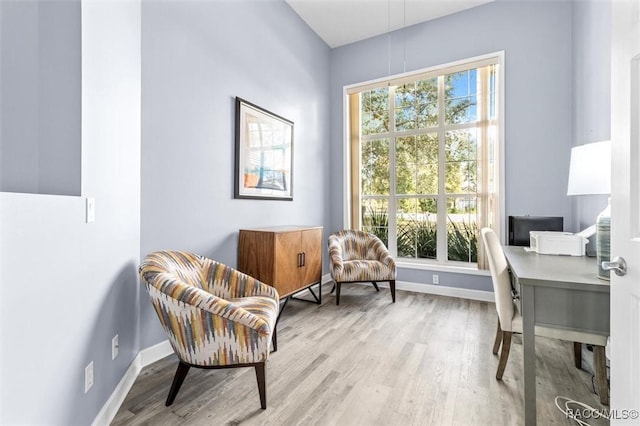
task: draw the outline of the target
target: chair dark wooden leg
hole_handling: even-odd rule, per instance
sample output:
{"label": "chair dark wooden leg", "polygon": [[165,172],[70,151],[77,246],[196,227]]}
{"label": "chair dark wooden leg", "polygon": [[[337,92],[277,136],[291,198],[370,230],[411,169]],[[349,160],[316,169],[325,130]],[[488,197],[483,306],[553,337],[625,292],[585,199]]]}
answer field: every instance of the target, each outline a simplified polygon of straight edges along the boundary
{"label": "chair dark wooden leg", "polygon": [[497,329],[494,343],[492,352],[495,356],[497,354],[501,343],[502,343],[502,334],[503,336],[502,330],[500,324],[499,318],[498,317],[497,325]]}
{"label": "chair dark wooden leg", "polygon": [[177,368],[165,405],[166,406],[170,406],[174,401],[181,386],[185,379],[190,368],[190,366],[180,361]]}
{"label": "chair dark wooden leg", "polygon": [[392,303],[395,303],[396,299],[396,285],[395,280],[390,280],[389,282],[392,299]]}
{"label": "chair dark wooden leg", "polygon": [[501,381],[505,369],[509,354],[511,344],[512,332],[502,331],[502,348],[499,361],[498,368],[496,374],[496,379]]}
{"label": "chair dark wooden leg", "polygon": [[336,283],[334,282],[333,286],[330,292],[331,295],[336,289]]}
{"label": "chair dark wooden leg", "polygon": [[609,405],[609,391],[607,377],[606,365],[605,346],[594,346],[593,350],[594,358],[594,366],[596,378],[598,385],[598,390],[600,398],[600,402],[604,405]]}
{"label": "chair dark wooden leg", "polygon": [[273,332],[272,336],[273,352],[276,352],[277,350],[277,329],[275,326]]}
{"label": "chair dark wooden leg", "polygon": [[379,292],[379,288],[376,282],[375,281],[371,281],[371,282],[376,290],[377,291]]}
{"label": "chair dark wooden leg", "polygon": [[341,284],[340,282],[336,282],[335,286],[336,288],[336,305],[339,305],[340,295],[341,288]]}
{"label": "chair dark wooden leg", "polygon": [[261,408],[266,410],[266,389],[265,366],[265,362],[255,364],[255,369],[258,386],[260,398]]}
{"label": "chair dark wooden leg", "polygon": [[580,342],[573,342],[574,354],[574,363],[576,368],[581,369],[582,367],[582,343]]}

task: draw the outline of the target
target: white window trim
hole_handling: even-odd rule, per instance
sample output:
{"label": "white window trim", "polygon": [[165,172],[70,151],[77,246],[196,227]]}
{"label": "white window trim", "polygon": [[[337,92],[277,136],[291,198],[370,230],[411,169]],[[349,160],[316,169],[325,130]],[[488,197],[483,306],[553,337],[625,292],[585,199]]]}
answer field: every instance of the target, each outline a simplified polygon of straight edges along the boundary
{"label": "white window trim", "polygon": [[[501,221],[497,226],[502,240],[506,243],[505,188],[505,65],[505,51],[499,51],[487,54],[425,68],[417,70],[343,86],[343,205],[343,228],[347,229],[351,228],[349,201],[351,196],[349,167],[351,159],[350,154],[348,96],[351,93],[364,90],[368,87],[378,87],[381,83],[393,80],[398,82],[411,79],[418,74],[437,72],[442,69],[449,69],[460,66],[464,67],[471,62],[476,62],[496,60],[499,65],[498,69],[499,77],[498,82],[499,90],[497,102],[499,121],[499,195],[499,206]],[[416,269],[436,270],[467,273],[471,271],[485,272],[472,267],[464,267],[453,264],[429,259],[419,259],[408,261],[404,258],[397,258],[399,267]]]}
{"label": "white window trim", "polygon": [[449,262],[446,264],[442,264],[435,261],[431,261],[426,259],[396,258],[396,266],[403,269],[407,269],[431,271],[441,272],[460,273],[469,275],[490,276],[490,270],[481,270],[476,267],[475,264],[468,264],[468,266],[457,265],[453,262]]}

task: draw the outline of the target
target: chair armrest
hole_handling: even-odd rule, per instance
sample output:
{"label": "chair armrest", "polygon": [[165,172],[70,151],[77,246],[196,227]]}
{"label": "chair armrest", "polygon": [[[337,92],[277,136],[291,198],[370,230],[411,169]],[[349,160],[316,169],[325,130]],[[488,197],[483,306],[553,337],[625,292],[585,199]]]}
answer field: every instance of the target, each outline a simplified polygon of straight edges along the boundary
{"label": "chair armrest", "polygon": [[275,288],[235,269],[213,260],[205,258],[203,266],[204,274],[203,278],[206,282],[206,286],[213,295],[226,299],[230,299],[254,296],[262,296],[271,298],[278,302],[279,296]]}
{"label": "chair armrest", "polygon": [[382,241],[378,239],[374,241],[372,246],[376,254],[376,259],[391,269],[395,271],[395,262],[393,258],[388,250]]}
{"label": "chair armrest", "polygon": [[343,259],[343,255],[342,246],[338,238],[331,236],[328,241],[329,259],[332,273],[339,274],[343,272],[344,268]]}

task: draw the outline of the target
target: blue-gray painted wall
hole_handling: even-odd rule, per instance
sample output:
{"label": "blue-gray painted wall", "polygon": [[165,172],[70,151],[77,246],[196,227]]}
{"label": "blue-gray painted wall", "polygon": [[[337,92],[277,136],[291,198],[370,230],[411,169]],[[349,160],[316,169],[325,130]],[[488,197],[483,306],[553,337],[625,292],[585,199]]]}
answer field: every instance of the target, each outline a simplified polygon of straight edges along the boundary
{"label": "blue-gray painted wall", "polygon": [[[390,38],[392,54],[390,60],[392,75],[498,51],[505,51],[505,215],[560,215],[571,227],[572,217],[571,201],[566,197],[566,184],[572,140],[572,2],[497,1],[430,22],[393,32]],[[343,86],[389,76],[388,36],[384,35],[331,50],[331,84],[331,178],[332,230],[342,228],[343,213]],[[488,290],[492,288],[489,277],[440,274],[449,286]],[[407,270],[399,274],[417,283],[431,283],[431,271]]]}
{"label": "blue-gray painted wall", "polygon": [[80,87],[81,83],[80,0],[17,1],[13,0],[3,0],[0,5],[3,10],[0,16],[0,45],[2,53],[0,90],[3,98],[11,101],[0,104],[4,124],[0,128],[0,165],[0,191],[66,195],[81,195],[81,138]]}
{"label": "blue-gray painted wall", "polygon": [[[140,182],[141,28],[140,1],[129,0],[114,2],[89,1],[82,4],[82,94],[78,80],[74,94],[82,100],[82,140],[81,180],[83,196],[67,196],[6,192],[0,194],[0,425],[90,425],[112,394],[139,351],[138,332],[139,285],[137,274],[140,252]],[[85,223],[85,196],[95,197],[97,220],[93,223]],[[84,369],[92,360],[94,367],[94,385],[88,392],[84,392]],[[118,358],[111,360],[111,338],[118,333],[120,346]],[[9,107],[16,99],[3,90],[2,104]],[[75,109],[75,102],[60,98],[59,108]],[[1,14],[5,11],[5,1],[0,4]],[[36,122],[24,125],[39,126]],[[20,38],[13,39],[18,46]]]}
{"label": "blue-gray painted wall", "polygon": [[[573,4],[572,36],[573,44],[573,136],[573,145],[581,145],[610,139],[611,131],[611,105],[610,101],[611,59],[611,3],[606,1],[580,1]],[[606,207],[608,195],[586,195],[584,196],[572,196],[574,227],[568,231],[577,232],[595,223],[597,215]]]}
{"label": "blue-gray painted wall", "polygon": [[[262,227],[289,224],[329,226],[330,207],[329,165],[329,69],[330,49],[283,1],[143,2],[142,43],[143,47],[142,150],[142,221],[141,256],[158,249],[181,249],[194,251],[232,266],[236,266],[238,232],[240,228]],[[294,122],[293,201],[246,200],[233,198],[235,96],[240,97]],[[166,339],[145,290],[141,287],[141,347],[147,347]]]}

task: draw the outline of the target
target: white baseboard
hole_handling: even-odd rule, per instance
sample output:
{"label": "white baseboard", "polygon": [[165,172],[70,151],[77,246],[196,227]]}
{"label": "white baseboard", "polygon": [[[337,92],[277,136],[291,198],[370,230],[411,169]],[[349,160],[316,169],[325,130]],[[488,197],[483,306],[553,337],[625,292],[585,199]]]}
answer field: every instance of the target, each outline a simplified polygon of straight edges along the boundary
{"label": "white baseboard", "polygon": [[142,369],[143,368],[165,357],[174,353],[174,352],[168,340],[165,340],[155,345],[145,349],[141,351],[139,355],[141,359],[140,361]]}
{"label": "white baseboard", "polygon": [[[495,300],[493,292],[486,291],[452,287],[403,281],[396,281],[396,289],[401,290],[419,293],[431,294],[461,298],[481,301],[494,302]],[[387,288],[389,287],[388,282],[379,282],[377,286]],[[370,283],[359,283],[365,285],[370,285]]]}
{"label": "white baseboard", "polygon": [[131,363],[110,397],[100,411],[92,423],[92,426],[99,426],[108,425],[112,422],[125,399],[134,383],[141,370],[145,367],[173,353],[173,350],[168,340],[166,340],[151,347],[141,350]]}
{"label": "white baseboard", "polygon": [[113,392],[92,423],[92,426],[98,426],[109,425],[117,413],[120,407],[134,383],[139,373],[142,368],[140,364],[140,353],[134,359]]}

